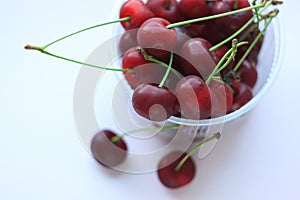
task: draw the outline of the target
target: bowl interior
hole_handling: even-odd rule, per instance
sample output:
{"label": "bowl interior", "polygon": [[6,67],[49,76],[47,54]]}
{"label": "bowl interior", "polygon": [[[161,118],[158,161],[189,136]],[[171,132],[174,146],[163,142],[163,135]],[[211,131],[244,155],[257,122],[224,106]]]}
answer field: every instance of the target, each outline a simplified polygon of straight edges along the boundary
{"label": "bowl interior", "polygon": [[[278,74],[282,64],[282,59],[284,48],[284,34],[282,28],[282,23],[279,15],[273,19],[265,34],[263,44],[259,53],[257,66],[258,78],[255,86],[253,89],[253,98],[246,104],[239,109],[233,112],[223,116],[210,119],[196,120],[184,119],[172,116],[167,120],[173,123],[186,125],[193,126],[208,126],[218,124],[222,124],[230,121],[246,113],[256,105],[259,100],[268,90],[276,78]],[[117,39],[116,44],[124,31],[124,30],[120,24],[114,25],[112,30],[113,34]],[[115,19],[117,17],[121,6],[124,1],[123,0],[119,0],[115,5],[111,19]],[[114,51],[118,51],[117,44],[113,50]],[[117,66],[115,67],[120,67],[120,61]],[[129,86],[128,85],[128,89],[131,90]],[[118,72],[118,77],[120,74]],[[119,60],[121,60],[121,56]]]}

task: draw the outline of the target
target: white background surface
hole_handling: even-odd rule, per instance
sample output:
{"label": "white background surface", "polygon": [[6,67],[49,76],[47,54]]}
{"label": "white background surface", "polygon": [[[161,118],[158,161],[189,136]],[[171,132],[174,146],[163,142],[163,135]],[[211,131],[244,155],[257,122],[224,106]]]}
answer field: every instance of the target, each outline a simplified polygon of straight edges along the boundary
{"label": "white background surface", "polygon": [[[163,199],[244,200],[282,199],[295,200],[300,199],[299,181],[300,177],[299,115],[300,111],[299,100],[300,96],[299,81],[299,31],[296,27],[298,8],[295,1],[285,1],[280,14],[284,19],[286,34],[286,49],[283,67],[277,81],[269,92],[249,114],[243,117],[234,128],[224,130],[223,137],[210,156],[203,160],[197,162],[197,176],[190,185],[177,190],[169,190],[161,185],[155,173],[139,175],[116,173],[102,167],[95,162],[80,143],[73,120],[73,89],[80,66],[51,58],[36,52],[29,52],[22,49],[26,43],[43,44],[62,35],[86,26],[96,24],[109,18],[114,1],[77,0],[71,1],[61,0],[43,1],[30,0],[26,1],[5,1],[1,3],[0,14],[0,56],[1,60],[0,71],[0,199],[6,200],[91,199],[150,199],[153,194],[159,199]],[[79,36],[55,46],[55,51],[82,60],[102,41],[110,35],[104,28]]]}

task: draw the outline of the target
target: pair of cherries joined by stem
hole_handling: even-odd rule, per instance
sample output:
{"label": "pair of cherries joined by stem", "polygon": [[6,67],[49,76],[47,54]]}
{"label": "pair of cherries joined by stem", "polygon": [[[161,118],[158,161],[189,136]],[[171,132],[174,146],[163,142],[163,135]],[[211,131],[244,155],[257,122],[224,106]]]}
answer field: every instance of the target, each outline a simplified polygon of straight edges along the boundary
{"label": "pair of cherries joined by stem", "polygon": [[[41,47],[26,45],[26,49],[37,50],[44,54],[83,65],[102,69],[123,72],[126,79],[134,91],[132,97],[132,103],[136,112],[147,119],[154,121],[163,121],[173,116],[196,120],[218,117],[237,110],[251,100],[253,96],[252,91],[257,79],[256,65],[258,61],[257,56],[263,41],[263,36],[268,26],[276,15],[277,11],[270,12],[266,15],[261,13],[272,4],[280,5],[281,1],[265,0],[259,4],[250,5],[248,1],[240,0],[182,0],[178,2],[174,0],[148,0],[146,4],[139,0],[127,0],[120,9],[120,19],[87,28],[68,35]],[[108,24],[120,22],[126,31],[120,41],[120,50],[123,54],[122,61],[122,68],[108,68],[78,61],[48,52],[46,48],[64,39],[87,30]],[[177,188],[189,183],[195,177],[195,163],[190,156],[206,142],[220,138],[220,133],[215,135],[201,142],[194,148],[187,152],[172,152],[164,156],[158,164],[157,173],[160,181],[169,188]],[[91,144],[91,150],[95,159],[104,166],[111,167],[118,165],[126,159],[128,147],[122,136],[108,130],[101,130],[93,138]],[[258,26],[263,19],[267,22],[261,31]],[[181,125],[175,125],[161,129],[178,129]]]}

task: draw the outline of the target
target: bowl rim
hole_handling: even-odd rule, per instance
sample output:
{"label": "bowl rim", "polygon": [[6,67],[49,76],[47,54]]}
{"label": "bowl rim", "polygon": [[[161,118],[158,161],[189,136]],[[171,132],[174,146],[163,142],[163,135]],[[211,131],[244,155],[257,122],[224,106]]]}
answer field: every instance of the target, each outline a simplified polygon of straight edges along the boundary
{"label": "bowl rim", "polygon": [[[283,60],[285,47],[285,35],[283,22],[280,14],[274,18],[271,23],[272,28],[274,35],[274,40],[275,44],[273,60],[272,67],[270,73],[262,86],[262,87],[250,101],[237,110],[235,111],[219,117],[204,119],[196,120],[188,119],[172,116],[168,119],[166,121],[176,124],[190,126],[204,126],[219,125],[233,120],[245,114],[253,108],[257,104],[259,99],[263,97],[274,83],[282,67]],[[119,13],[119,9],[120,5],[118,4],[122,1],[117,0],[111,15],[111,19],[115,19],[117,13]],[[113,34],[116,34],[116,26],[113,26],[112,31]],[[271,29],[269,28],[266,33]]]}

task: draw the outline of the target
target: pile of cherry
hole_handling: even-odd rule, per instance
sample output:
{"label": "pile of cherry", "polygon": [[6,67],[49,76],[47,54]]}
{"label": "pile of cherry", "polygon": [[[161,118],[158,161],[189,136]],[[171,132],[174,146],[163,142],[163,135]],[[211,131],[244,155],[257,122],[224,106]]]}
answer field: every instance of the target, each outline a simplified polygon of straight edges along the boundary
{"label": "pile of cherry", "polygon": [[[245,41],[249,43],[238,48],[235,57],[223,70],[211,77],[217,64],[232,46],[232,41],[227,42],[217,48],[213,47],[232,35],[251,19],[254,15],[252,10],[214,19],[188,24],[174,28],[168,28],[171,23],[214,15],[249,7],[249,2],[244,0],[217,0],[213,1],[197,0],[182,0],[178,2],[174,0],[149,0],[145,3],[139,0],[127,0],[120,9],[120,18],[131,16],[130,20],[122,22],[125,32],[121,38],[119,48],[123,54],[122,61],[122,69],[135,69],[135,72],[125,72],[124,76],[134,92],[132,98],[133,107],[138,114],[152,121],[163,121],[173,116],[196,120],[218,117],[237,110],[253,98],[252,90],[257,80],[257,72],[256,68],[258,54],[264,38],[260,38],[247,57],[241,61],[242,57],[260,32],[257,23],[253,22],[235,38],[239,41]],[[172,70],[167,80],[163,85],[159,84],[166,71],[156,60],[164,62],[167,66],[170,60],[171,51],[174,55],[172,59]],[[239,67],[235,65],[240,62]],[[175,69],[179,73],[174,73]]]}
{"label": "pile of cherry", "polygon": [[[267,7],[279,5],[283,2],[276,0],[254,0],[251,5],[247,0],[151,0],[145,2],[139,0],[127,0],[122,5],[119,14],[120,18],[114,21],[100,24],[70,34],[43,46],[26,45],[25,49],[36,50],[44,54],[57,58],[91,67],[123,72],[126,79],[133,90],[132,103],[134,110],[141,116],[152,121],[164,121],[172,116],[194,120],[208,119],[225,115],[241,108],[253,98],[252,90],[256,83],[258,74],[256,68],[258,60],[258,56],[266,29],[278,12],[277,8],[267,13],[264,12]],[[125,30],[120,40],[119,47],[122,54],[122,69],[102,67],[78,61],[51,53],[45,49],[64,39],[84,31],[101,26],[120,22]],[[195,164],[190,156],[204,144],[220,137],[220,132],[205,139],[187,152],[171,152],[163,157],[157,167],[157,174],[162,184],[170,188],[177,188],[187,184],[192,181],[195,175]],[[102,165],[112,168],[125,160],[128,153],[127,143],[122,138],[130,133],[118,134],[110,130],[100,130],[93,138],[91,142],[91,151],[95,159]],[[176,125],[161,127],[152,130],[179,129],[183,126]],[[136,132],[148,130],[148,128],[132,131]],[[261,21],[263,25],[261,29]]]}
{"label": "pile of cherry", "polygon": [[[126,80],[133,90],[132,101],[134,110],[140,115],[152,121],[163,121],[172,116],[195,120],[207,119],[224,115],[240,108],[253,98],[252,90],[257,80],[257,72],[256,67],[265,29],[262,31],[258,28],[259,20],[276,16],[271,12],[264,16],[260,15],[261,19],[249,21],[259,15],[259,8],[217,18],[189,24],[175,24],[177,22],[210,16],[245,8],[252,6],[246,0],[215,0],[211,1],[199,0],[149,0],[145,3],[139,0],[127,0],[120,9],[120,19],[125,19],[121,24],[126,31],[122,36],[119,43],[119,49],[122,54],[122,67]],[[177,188],[189,183],[195,177],[195,164],[190,156],[204,144],[214,139],[218,139],[221,135],[217,133],[211,137],[201,142],[188,152],[172,152],[164,156],[158,165],[157,172],[159,179],[164,186],[171,188]],[[95,158],[102,164],[109,167],[117,165],[126,158],[127,147],[122,135],[118,135],[109,130],[104,130],[97,133],[92,141],[92,151]],[[237,32],[233,40],[225,40]],[[273,5],[283,3],[278,1],[272,1]],[[247,23],[247,28],[240,29]]]}

